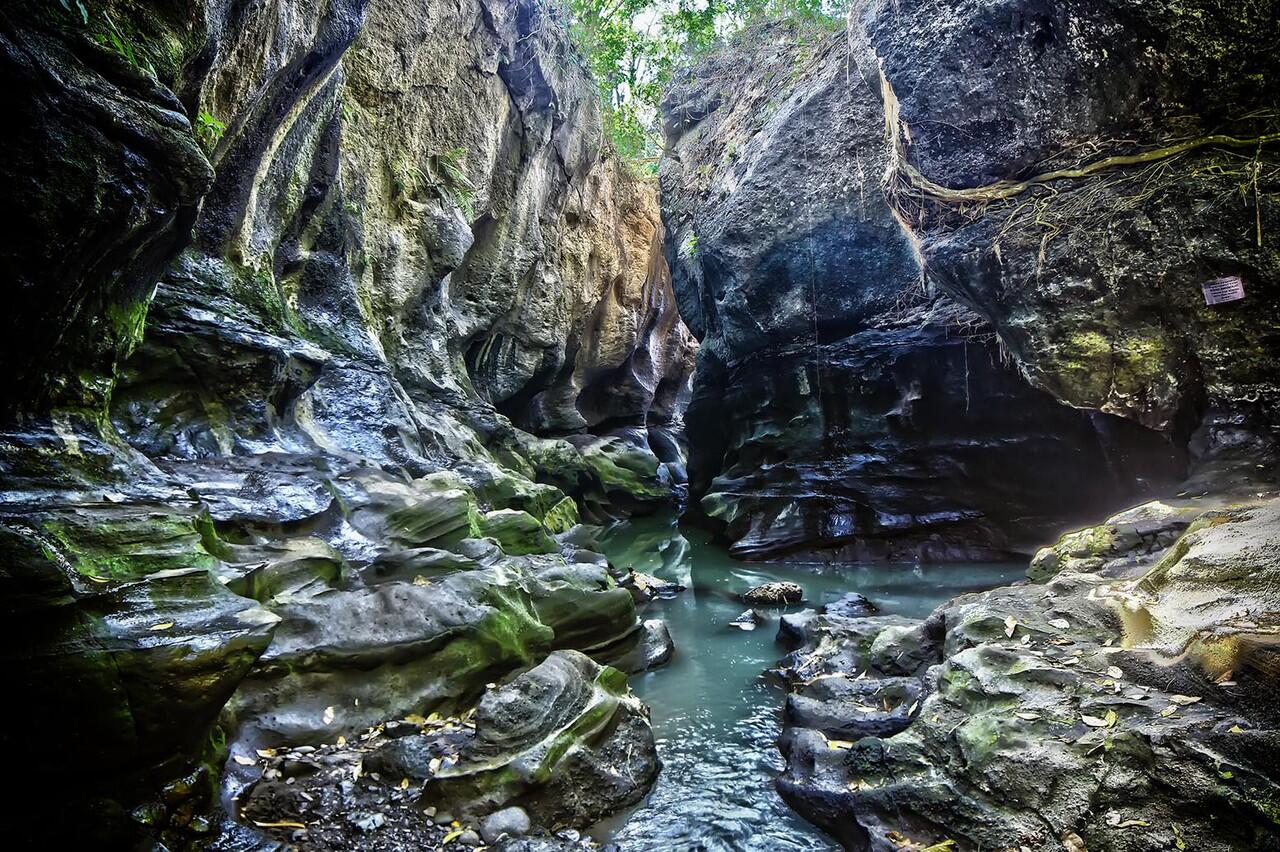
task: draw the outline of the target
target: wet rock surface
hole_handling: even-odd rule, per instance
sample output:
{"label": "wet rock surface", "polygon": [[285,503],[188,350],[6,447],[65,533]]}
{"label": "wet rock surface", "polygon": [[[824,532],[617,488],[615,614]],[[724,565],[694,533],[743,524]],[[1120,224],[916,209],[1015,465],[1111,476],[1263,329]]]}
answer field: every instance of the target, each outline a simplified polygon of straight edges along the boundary
{"label": "wet rock surface", "polygon": [[[3,139],[5,190],[21,194],[18,251],[4,254],[15,292],[4,343],[16,376],[0,397],[0,539],[4,616],[22,637],[4,649],[30,699],[6,709],[3,742],[15,759],[44,765],[17,843],[166,844],[290,842],[292,831],[227,821],[224,807],[248,782],[231,755],[333,745],[405,717],[466,712],[492,684],[571,647],[637,671],[669,658],[671,643],[660,623],[645,624],[579,526],[678,501],[685,480],[681,425],[695,345],[675,311],[654,194],[606,151],[597,90],[558,23],[527,2],[395,3],[118,5],[63,5],[21,1],[0,12],[6,104],[29,123]],[[341,785],[325,771],[309,774],[310,804],[281,773],[256,822],[304,821],[315,848],[420,848],[445,836],[413,813],[400,788],[348,774]],[[164,804],[158,791],[199,764],[215,770],[181,806]],[[83,781],[57,805],[35,793],[57,772]],[[566,820],[626,799],[630,790],[564,807]],[[399,744],[395,765],[419,775],[432,758]],[[567,769],[605,789],[599,767],[579,756]],[[132,61],[110,46],[107,16],[135,49]],[[637,755],[647,727],[617,725]],[[625,683],[610,681],[614,701],[625,704]],[[612,761],[605,735],[592,744]],[[325,752],[341,764],[353,751]]]}
{"label": "wet rock surface", "polygon": [[[751,31],[676,80],[664,103],[669,149],[660,171],[674,285],[683,315],[701,340],[698,377],[687,419],[691,446],[690,481],[697,505],[739,557],[761,559],[788,553],[805,558],[980,560],[1028,552],[1064,528],[1180,480],[1185,470],[1185,434],[1177,441],[1117,417],[1072,409],[1028,382],[979,303],[934,281],[933,258],[920,255],[916,232],[903,227],[895,197],[879,183],[899,155],[886,146],[878,54],[853,20],[848,36],[779,24]],[[873,4],[888,22],[897,15],[889,4]],[[886,22],[883,39],[892,43],[894,29]],[[971,119],[948,114],[938,124]],[[927,15],[909,37],[927,30]],[[958,13],[930,11],[946,21]],[[1038,80],[1029,69],[1019,80]]]}
{"label": "wet rock surface", "polygon": [[[454,843],[473,846],[498,843],[502,834],[513,840],[534,830],[531,814],[540,826],[584,824],[642,795],[659,768],[644,708],[626,689],[622,673],[598,666],[579,653],[559,651],[504,685],[491,685],[477,704],[457,716],[417,715],[387,721],[332,744],[260,750],[246,754],[234,748],[228,770],[245,778],[248,786],[236,797],[237,817],[272,836],[312,848],[341,849],[360,848],[405,849]],[[624,745],[631,762],[616,763]]]}
{"label": "wet rock surface", "polygon": [[[1265,639],[1275,606],[1269,574],[1280,538],[1275,498],[1230,507],[1194,509],[1189,499],[1176,506],[1197,517],[1183,536],[1152,553],[1140,538],[1115,549],[1103,570],[1075,564],[1050,580],[956,598],[918,624],[885,617],[853,619],[823,614],[796,628],[805,644],[782,663],[789,685],[782,742],[789,764],[777,787],[792,805],[854,849],[954,843],[960,848],[1098,849],[1151,850],[1178,847],[1226,850],[1270,848],[1280,835],[1273,808],[1280,789],[1273,767],[1280,740],[1280,720],[1274,711],[1273,653]],[[1075,535],[1097,535],[1167,511],[1144,505]],[[1205,578],[1251,572],[1251,582],[1209,586]],[[1199,595],[1219,603],[1207,609]]]}
{"label": "wet rock surface", "polygon": [[744,603],[762,605],[774,605],[799,603],[802,599],[804,594],[802,587],[794,583],[773,582],[764,584],[752,588],[740,595]]}

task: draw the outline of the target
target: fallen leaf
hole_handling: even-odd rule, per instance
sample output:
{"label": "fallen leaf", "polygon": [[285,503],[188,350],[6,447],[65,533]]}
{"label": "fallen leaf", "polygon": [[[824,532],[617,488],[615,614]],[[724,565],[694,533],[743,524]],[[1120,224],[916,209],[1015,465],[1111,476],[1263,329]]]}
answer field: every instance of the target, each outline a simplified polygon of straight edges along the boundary
{"label": "fallen leaf", "polygon": [[175,622],[171,621],[159,623],[150,626],[148,629],[152,631],[163,631],[171,629],[175,626]]}
{"label": "fallen leaf", "polygon": [[1106,671],[1109,677],[1117,680],[1122,678],[1124,673],[1118,666],[1109,666]]}
{"label": "fallen leaf", "polygon": [[334,721],[335,715],[335,708],[332,706],[327,706],[323,712],[322,717],[324,724],[330,724]]}
{"label": "fallen leaf", "polygon": [[426,724],[426,719],[420,715],[416,714],[409,714],[404,717],[402,721],[419,726],[422,726]]}
{"label": "fallen leaf", "polygon": [[1118,720],[1117,715],[1113,709],[1108,709],[1104,717],[1108,727],[1114,727]]}
{"label": "fallen leaf", "polygon": [[1176,704],[1184,706],[1190,705],[1201,701],[1202,697],[1177,694],[1169,695],[1169,700]]}
{"label": "fallen leaf", "polygon": [[1082,715],[1081,720],[1087,725],[1091,727],[1107,727],[1108,723],[1105,719],[1090,715]]}
{"label": "fallen leaf", "polygon": [[1070,624],[1067,619],[1059,618],[1049,620],[1048,624],[1058,629],[1064,630],[1069,628]]}
{"label": "fallen leaf", "polygon": [[234,755],[233,760],[238,764],[244,766],[251,766],[255,764],[254,759],[244,755]]}
{"label": "fallen leaf", "polygon": [[1244,733],[1245,729],[1241,728],[1238,724],[1233,726],[1229,729],[1229,733],[1239,734],[1240,733]]}
{"label": "fallen leaf", "polygon": [[265,822],[253,821],[254,825],[261,828],[279,828],[302,829],[307,829],[306,823],[284,820],[286,821]]}
{"label": "fallen leaf", "polygon": [[363,764],[362,760],[357,760],[353,767],[353,778],[357,781],[363,773]]}
{"label": "fallen leaf", "polygon": [[835,749],[847,750],[852,748],[854,744],[852,741],[833,739],[827,739],[828,748]]}
{"label": "fallen leaf", "polygon": [[447,844],[451,843],[461,836],[466,830],[459,828],[453,830],[446,834],[442,841],[442,844]]}
{"label": "fallen leaf", "polygon": [[256,752],[260,757],[267,758],[271,758],[275,757],[277,753],[275,749],[257,749]]}
{"label": "fallen leaf", "polygon": [[427,586],[431,584],[431,581],[422,575],[418,575],[414,577],[412,583],[416,586]]}
{"label": "fallen leaf", "polygon": [[1159,712],[1160,717],[1168,717],[1172,715],[1177,712],[1177,707],[1174,705],[1169,705]]}
{"label": "fallen leaf", "polygon": [[340,735],[336,740],[336,744],[338,747],[342,747],[346,745],[347,741],[345,737]]}
{"label": "fallen leaf", "polygon": [[909,716],[914,715],[921,703],[917,700],[911,704],[907,711]]}
{"label": "fallen leaf", "polygon": [[1233,670],[1226,670],[1214,679],[1215,683],[1220,685],[1231,681],[1234,673]]}
{"label": "fallen leaf", "polygon": [[1041,718],[1040,714],[1027,711],[1016,713],[1017,717],[1026,721],[1035,721]]}
{"label": "fallen leaf", "polygon": [[436,757],[437,758],[432,758],[429,762],[429,770],[433,775],[438,771],[440,767],[442,762],[440,758]]}
{"label": "fallen leaf", "polygon": [[1008,637],[1012,638],[1015,632],[1019,622],[1012,616],[1007,616],[1004,621],[1005,628],[1005,632]]}

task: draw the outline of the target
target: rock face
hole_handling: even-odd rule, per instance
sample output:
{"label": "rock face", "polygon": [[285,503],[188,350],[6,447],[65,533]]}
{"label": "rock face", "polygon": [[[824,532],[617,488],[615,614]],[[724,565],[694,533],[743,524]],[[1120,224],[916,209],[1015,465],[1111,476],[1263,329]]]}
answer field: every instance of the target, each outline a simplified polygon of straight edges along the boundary
{"label": "rock face", "polygon": [[[544,825],[585,824],[642,796],[660,768],[645,708],[627,689],[623,672],[600,666],[576,651],[556,651],[506,684],[489,686],[477,704],[456,717],[415,717],[372,726],[349,742],[291,749],[260,750],[239,758],[262,774],[242,793],[237,809],[243,820],[271,829],[286,840],[300,824],[307,848],[344,849],[367,847],[398,849],[452,842],[469,845],[495,841],[501,833],[515,838],[531,830],[530,814]],[[453,829],[454,820],[480,829]],[[475,842],[466,843],[466,831],[475,832]]]}
{"label": "rock face", "polygon": [[[2,259],[11,291],[2,352],[14,371],[0,398],[0,598],[21,639],[4,646],[29,697],[6,708],[2,737],[12,758],[42,768],[31,794],[63,775],[82,779],[63,801],[31,801],[78,818],[28,821],[32,838],[163,843],[174,849],[215,831],[237,834],[209,792],[224,769],[224,803],[268,770],[228,760],[279,747],[311,747],[409,716],[465,711],[492,681],[537,665],[555,650],[573,648],[632,669],[658,663],[671,652],[662,624],[641,625],[631,596],[573,531],[577,523],[647,511],[677,499],[685,477],[680,429],[696,347],[676,312],[653,187],[632,178],[605,146],[596,85],[544,6],[518,1],[401,4],[376,0],[265,4],[60,4],[21,0],[0,11],[2,96],[21,127],[0,141],[0,187],[20,221]],[[200,794],[160,797],[163,784],[204,763]],[[379,828],[354,815],[316,848]],[[647,736],[647,724],[627,734],[633,751]],[[612,727],[592,744],[610,756]],[[610,694],[631,702],[615,673]],[[555,818],[587,818],[576,805]]]}
{"label": "rock face", "polygon": [[[1181,846],[1206,850],[1269,849],[1280,835],[1275,809],[1280,790],[1275,768],[1280,739],[1273,641],[1276,552],[1280,552],[1280,503],[1270,500],[1205,511],[1186,499],[1178,507],[1195,518],[1186,532],[1154,550],[1139,539],[1110,548],[1102,565],[1070,564],[1045,585],[1025,585],[957,598],[918,624],[883,617],[816,616],[803,628],[804,645],[782,664],[794,688],[787,700],[783,744],[789,763],[778,789],[798,810],[857,850],[953,842],[960,848],[1151,850]],[[1101,539],[1133,523],[1130,511],[1079,534]]]}
{"label": "rock face", "polygon": [[[1190,455],[1254,442],[1273,420],[1276,251],[1271,242],[1274,125],[1271,56],[1259,47],[1258,30],[1275,35],[1274,11],[1205,11],[1195,4],[1066,6],[1053,10],[1011,2],[861,4],[846,35],[766,27],[713,56],[676,82],[663,107],[670,154],[661,169],[676,297],[703,349],[689,421],[692,491],[741,557],[818,549],[856,556],[973,557],[1000,551],[1027,552],[1066,524],[1177,482]],[[1206,308],[1199,286],[1207,279],[1238,274],[1246,280],[1246,302]],[[1205,74],[1232,78],[1203,98]],[[1052,177],[1055,169],[1080,165],[1085,174]],[[1252,116],[1226,126],[1224,115]]]}
{"label": "rock face", "polygon": [[[782,796],[851,849],[1234,850],[1277,846],[1277,807],[1273,555],[1278,545],[1275,501],[1280,254],[1276,248],[1277,145],[1276,4],[907,0],[856,4],[843,34],[761,28],[678,79],[663,108],[669,151],[661,170],[676,298],[703,347],[689,415],[691,491],[740,556],[819,550],[854,556],[973,556],[1055,540],[1033,558],[1030,583],[955,599],[921,622],[838,607],[784,616],[778,638],[799,647],[779,669],[788,683]],[[1202,284],[1240,278],[1245,300],[1208,305]],[[1057,538],[1073,518],[1106,516],[1142,493],[1163,497]]]}

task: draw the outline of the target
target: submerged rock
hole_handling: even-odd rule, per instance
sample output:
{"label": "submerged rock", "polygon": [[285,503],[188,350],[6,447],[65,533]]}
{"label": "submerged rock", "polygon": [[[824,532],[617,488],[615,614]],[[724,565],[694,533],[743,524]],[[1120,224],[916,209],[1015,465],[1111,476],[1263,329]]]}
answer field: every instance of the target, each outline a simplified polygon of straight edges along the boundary
{"label": "submerged rock", "polygon": [[750,631],[754,630],[758,627],[767,624],[768,620],[766,616],[758,610],[751,609],[742,613],[729,622],[729,626],[737,628],[745,631]]}
{"label": "submerged rock", "polygon": [[826,604],[822,608],[822,615],[850,618],[857,618],[875,614],[880,608],[864,596],[858,593],[847,593],[837,600]]}

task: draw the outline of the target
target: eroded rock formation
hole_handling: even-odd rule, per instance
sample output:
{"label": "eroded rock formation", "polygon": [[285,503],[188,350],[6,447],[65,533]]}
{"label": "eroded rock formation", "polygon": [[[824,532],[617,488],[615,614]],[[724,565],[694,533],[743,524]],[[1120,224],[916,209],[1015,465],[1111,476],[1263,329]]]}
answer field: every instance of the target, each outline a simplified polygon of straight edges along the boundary
{"label": "eroded rock formation", "polygon": [[[1274,230],[1274,94],[1257,29],[1276,30],[1273,4],[1214,11],[1190,4],[1041,7],[1021,2],[863,4],[843,34],[776,26],[758,31],[700,64],[675,84],[664,106],[669,146],[661,180],[674,279],[684,315],[703,344],[690,421],[693,490],[739,556],[817,550],[872,555],[958,556],[1021,550],[1106,506],[1116,508],[1179,480],[1189,456],[1256,441],[1275,420],[1276,253],[1264,236]],[[1228,274],[1245,278],[1245,302],[1206,307],[1200,284]],[[1204,74],[1225,80],[1209,96]]]}
{"label": "eroded rock formation", "polygon": [[[1084,511],[1103,517],[1141,491],[1163,496],[1068,534],[1033,558],[1028,583],[952,600],[923,621],[834,610],[783,617],[778,638],[801,647],[784,661],[787,770],[777,785],[789,802],[852,849],[1231,850],[1275,847],[1277,805],[1273,564],[1280,542],[1276,513],[1280,309],[1277,186],[1276,3],[927,1],[856,4],[845,33],[766,29],[705,62],[678,83],[666,103],[669,155],[662,172],[677,297],[703,348],[690,416],[693,491],[741,555],[835,547],[862,553],[952,553],[1024,544]],[[1202,286],[1225,277],[1242,280],[1245,299],[1209,305]]]}
{"label": "eroded rock formation", "polygon": [[[255,752],[331,744],[409,716],[466,713],[492,683],[570,647],[631,669],[661,660],[661,625],[646,625],[578,522],[647,511],[676,499],[684,478],[679,429],[695,348],[675,309],[653,188],[631,177],[606,147],[596,89],[557,21],[540,5],[520,2],[83,4],[23,1],[0,11],[4,99],[16,123],[3,139],[3,198],[20,219],[2,260],[11,292],[4,327],[2,538],[5,650],[24,700],[6,704],[3,739],[10,758],[34,766],[25,835],[112,844],[138,835],[181,847],[213,834],[251,838],[253,819],[237,825],[236,793],[276,770]],[[574,806],[562,772],[528,779],[548,818],[582,821],[643,791],[653,765],[616,781],[614,795],[596,808]],[[331,781],[335,809],[389,797],[399,777],[354,793]],[[592,669],[615,701],[633,707],[621,675]],[[557,758],[589,772],[588,755],[565,741]],[[259,829],[288,840],[299,826],[282,817]],[[652,742],[643,718],[628,728],[628,748]],[[607,751],[619,729],[612,717],[590,746]],[[77,780],[58,798],[40,793],[60,778]]]}

